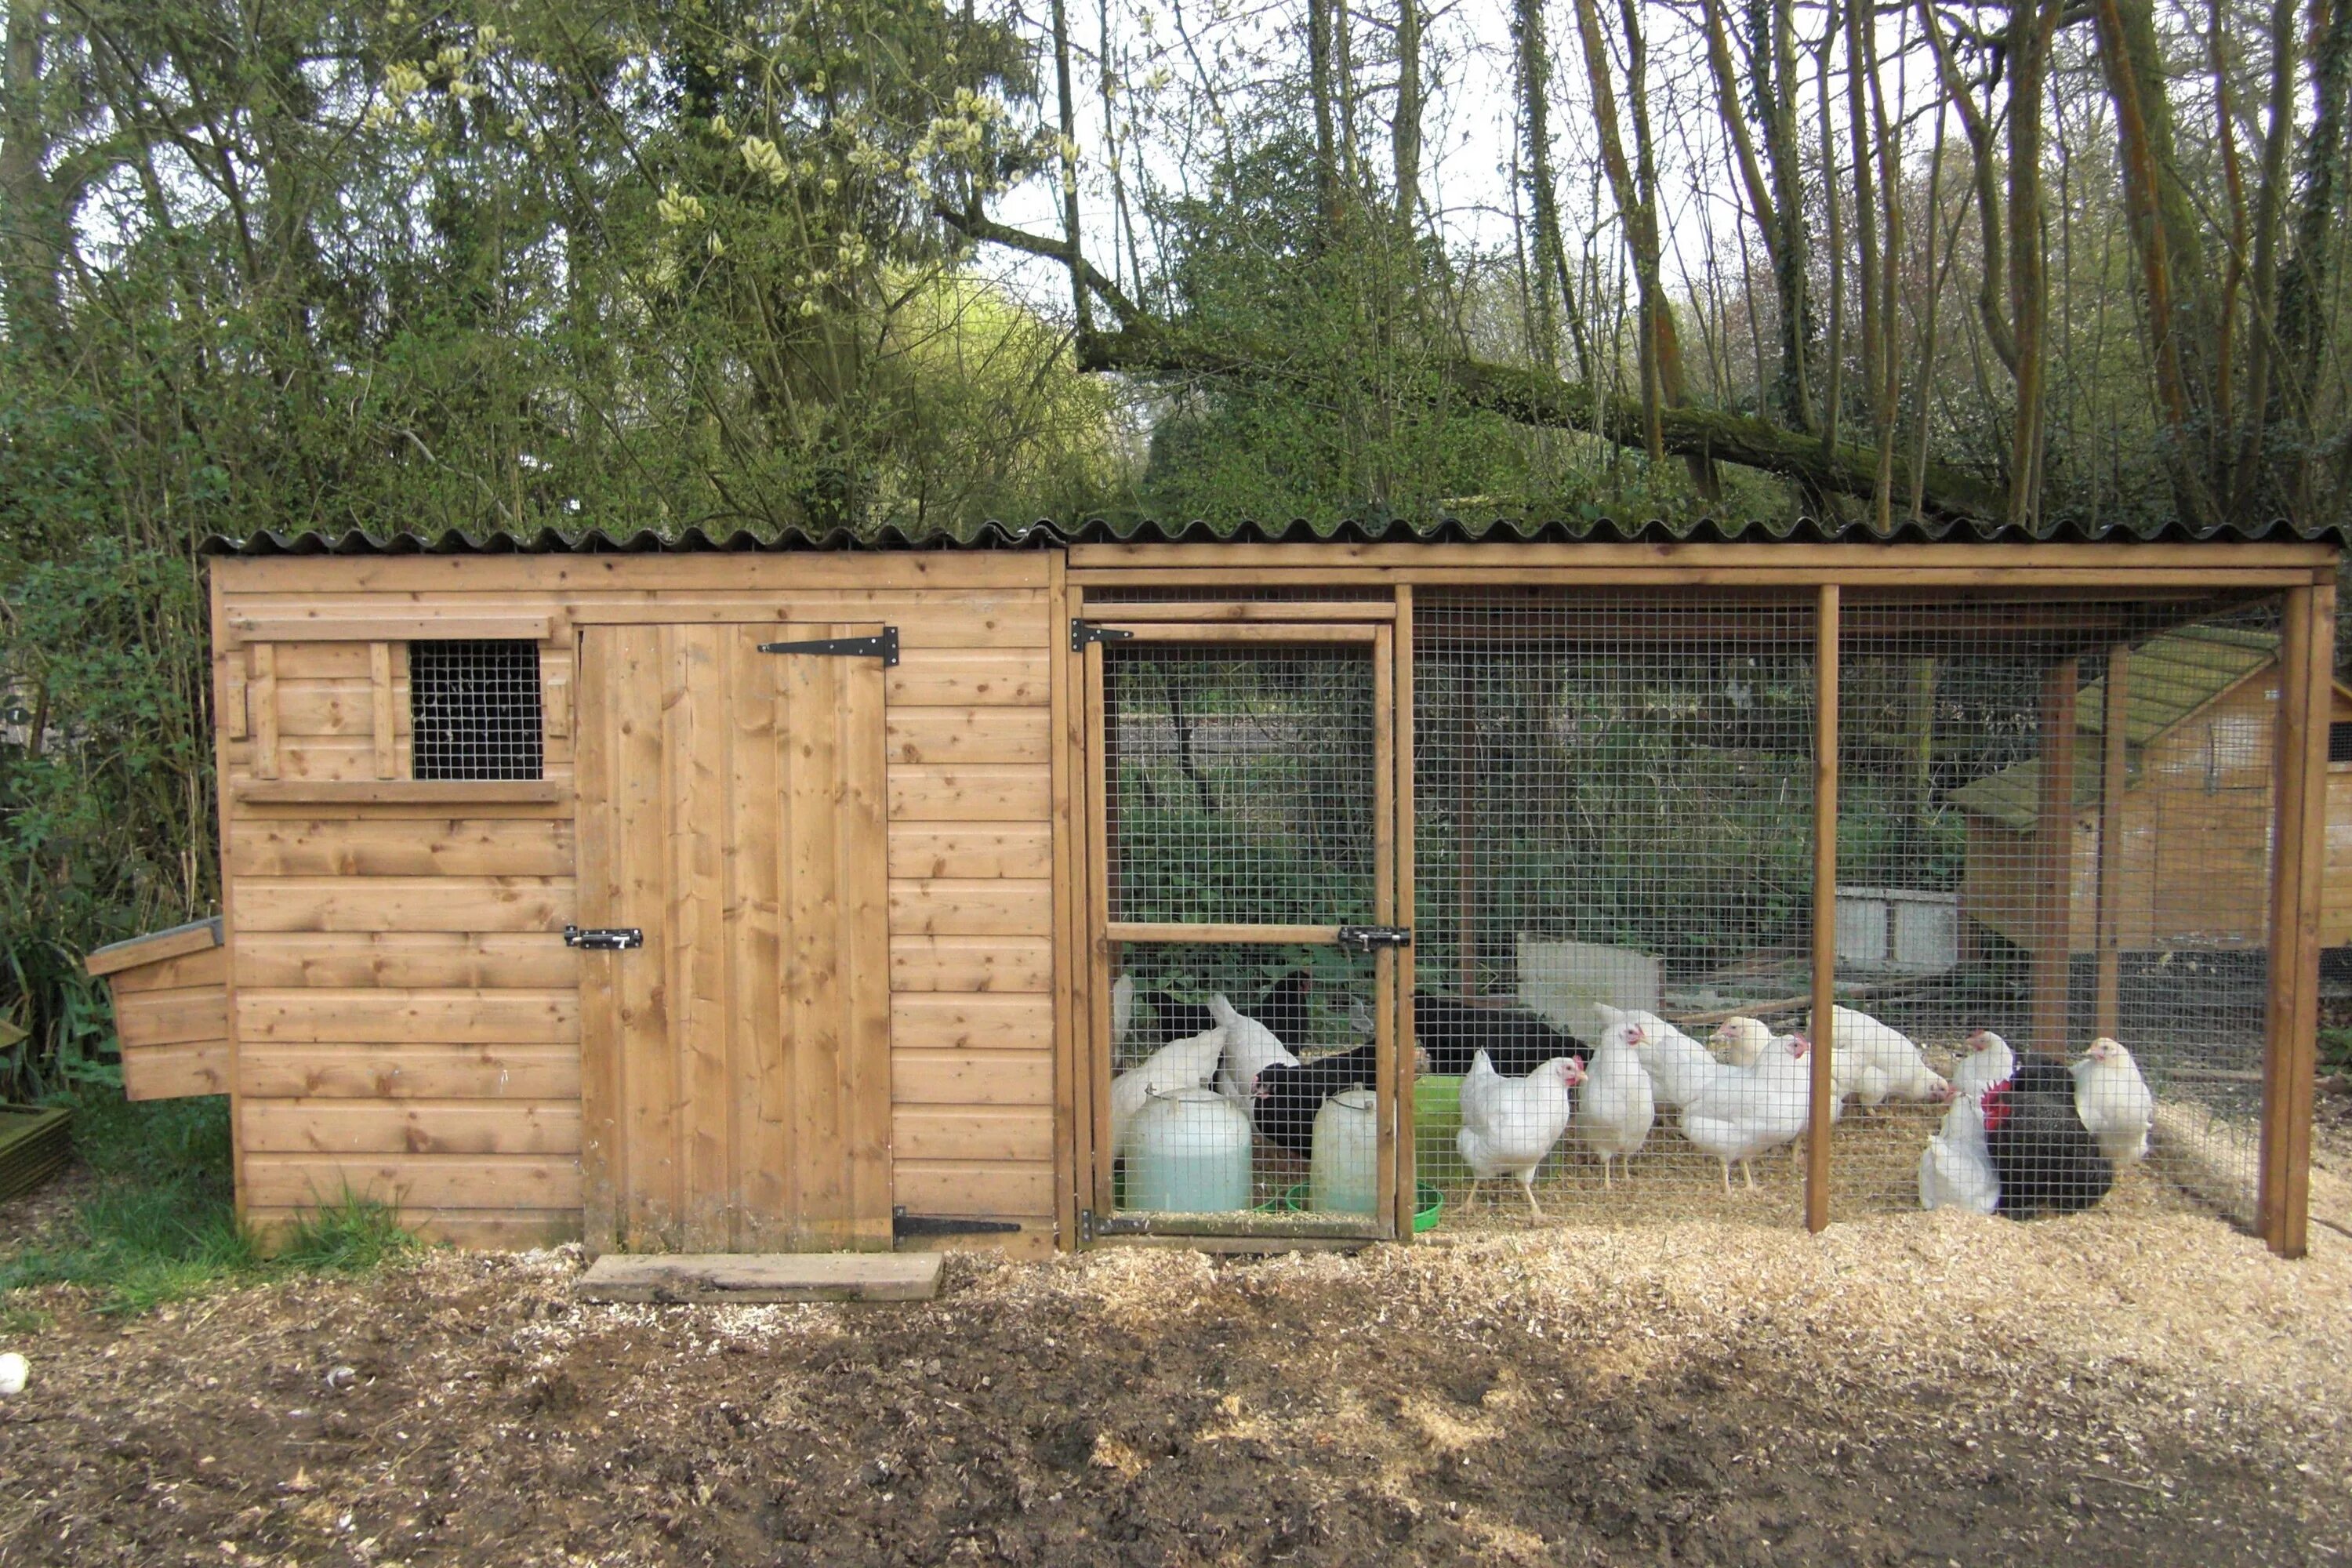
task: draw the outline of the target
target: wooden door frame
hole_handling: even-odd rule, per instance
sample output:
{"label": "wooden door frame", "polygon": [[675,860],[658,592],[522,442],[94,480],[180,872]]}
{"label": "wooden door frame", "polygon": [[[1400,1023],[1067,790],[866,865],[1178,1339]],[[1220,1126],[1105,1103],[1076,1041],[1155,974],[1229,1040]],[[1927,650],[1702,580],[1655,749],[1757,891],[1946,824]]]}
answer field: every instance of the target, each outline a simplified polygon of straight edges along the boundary
{"label": "wooden door frame", "polygon": [[1378,1138],[1375,1211],[1366,1223],[1233,1216],[1232,1224],[1165,1225],[1114,1218],[1109,1125],[1110,946],[1114,941],[1336,944],[1339,927],[1310,924],[1165,924],[1112,921],[1108,904],[1111,854],[1103,640],[1078,635],[1081,622],[1124,634],[1119,642],[1235,649],[1289,647],[1364,650],[1372,679],[1374,924],[1412,926],[1410,590],[1390,600],[1332,604],[1263,601],[1105,605],[1087,618],[1081,591],[1070,592],[1075,695],[1071,732],[1076,785],[1071,793],[1082,885],[1073,990],[1084,1026],[1074,1029],[1074,1147],[1069,1149],[1079,1246],[1138,1236],[1358,1241],[1410,1238],[1414,1202],[1411,1117],[1400,1113],[1412,1096],[1411,947],[1373,950]]}

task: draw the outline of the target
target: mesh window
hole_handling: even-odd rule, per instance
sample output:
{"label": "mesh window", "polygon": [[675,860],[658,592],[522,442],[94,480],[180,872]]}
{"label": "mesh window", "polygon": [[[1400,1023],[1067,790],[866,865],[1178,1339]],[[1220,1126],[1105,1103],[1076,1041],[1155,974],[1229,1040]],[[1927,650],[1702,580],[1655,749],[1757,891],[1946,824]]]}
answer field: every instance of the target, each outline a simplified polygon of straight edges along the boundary
{"label": "mesh window", "polygon": [[542,712],[538,646],[528,639],[416,641],[409,645],[414,779],[422,780],[540,780],[543,774]]}
{"label": "mesh window", "polygon": [[2328,763],[2352,763],[2352,722],[2334,722],[2328,728]]}

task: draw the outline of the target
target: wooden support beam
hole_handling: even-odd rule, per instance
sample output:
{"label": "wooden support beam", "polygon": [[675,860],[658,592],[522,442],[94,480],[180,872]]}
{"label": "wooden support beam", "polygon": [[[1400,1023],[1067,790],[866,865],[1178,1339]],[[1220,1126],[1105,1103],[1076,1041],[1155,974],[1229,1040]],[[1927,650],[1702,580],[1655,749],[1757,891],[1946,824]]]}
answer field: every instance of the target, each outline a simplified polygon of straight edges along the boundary
{"label": "wooden support beam", "polygon": [[2040,732],[2041,774],[2036,819],[2033,942],[2031,986],[2031,1044],[2035,1049],[2061,1056],[2066,1054],[2070,980],[2070,937],[2078,665],[2069,658],[2052,665],[2045,673],[2041,699]]}
{"label": "wooden support beam", "polygon": [[[1396,922],[1410,930],[1416,924],[1415,859],[1416,840],[1413,651],[1413,589],[1408,585],[1396,589],[1394,658],[1395,721]],[[1398,1100],[1402,1109],[1394,1155],[1397,1190],[1396,1235],[1410,1242],[1417,1203],[1417,1159],[1412,1112],[1415,1103],[1415,1038],[1413,1030],[1414,957],[1410,944],[1395,952],[1395,1008],[1399,1043],[1397,1048]]]}
{"label": "wooden support beam", "polygon": [[2120,1034],[2120,937],[2122,912],[2125,815],[2125,795],[2127,784],[2127,733],[2130,654],[2127,645],[2118,644],[2109,651],[2105,677],[2104,742],[2097,852],[2095,1025],[2098,1035],[2113,1037]]}
{"label": "wooden support beam", "polygon": [[2321,886],[2326,857],[2326,759],[2333,687],[2335,586],[2330,582],[2288,594],[2283,640],[2274,807],[2276,817],[2270,927],[2270,969],[2257,1226],[2268,1247],[2282,1257],[2302,1257],[2307,1248],[2311,1123],[2315,1058]]}
{"label": "wooden support beam", "polygon": [[1811,933],[1811,984],[1812,1020],[1809,1120],[1805,1154],[1805,1215],[1808,1230],[1818,1232],[1829,1224],[1830,1207],[1833,1030],[1839,773],[1840,589],[1832,584],[1818,590],[1815,635],[1815,694],[1812,890]]}
{"label": "wooden support beam", "polygon": [[[1374,953],[1376,1152],[1374,1222],[1383,1233],[1397,1240],[1411,1238],[1409,1204],[1401,1227],[1394,1223],[1400,1211],[1395,1155],[1403,1110],[1409,1112],[1410,1100],[1399,1098],[1404,1079],[1400,1070],[1396,1018],[1396,951],[1383,946]],[[1398,764],[1393,629],[1385,623],[1378,627],[1372,672],[1374,920],[1384,926],[1396,924],[1395,861],[1398,845],[1395,777]]]}

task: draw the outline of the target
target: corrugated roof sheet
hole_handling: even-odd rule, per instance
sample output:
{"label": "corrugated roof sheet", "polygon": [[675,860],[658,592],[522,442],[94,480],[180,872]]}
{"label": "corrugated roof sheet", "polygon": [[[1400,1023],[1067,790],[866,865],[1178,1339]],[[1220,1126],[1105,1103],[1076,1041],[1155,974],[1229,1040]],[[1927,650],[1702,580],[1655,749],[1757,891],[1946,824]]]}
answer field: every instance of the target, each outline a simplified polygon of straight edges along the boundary
{"label": "corrugated roof sheet", "polygon": [[1300,520],[1220,526],[1202,520],[1042,520],[1020,524],[992,521],[971,528],[911,530],[890,524],[863,534],[847,529],[788,529],[767,534],[744,528],[719,535],[692,526],[668,535],[647,529],[619,535],[596,527],[479,535],[455,531],[441,534],[264,531],[243,538],[214,537],[205,547],[207,553],[244,555],[717,552],[961,549],[999,550],[1118,542],[2192,542],[2200,540],[2323,539],[2343,542],[2340,530],[2302,534],[2284,521],[2200,532],[2176,522],[2146,531],[2063,524],[2037,534],[1995,523],[1904,521],[1884,536],[1864,526],[1802,519],[1790,523],[1707,519],[1678,528],[1660,520],[1442,519],[1428,523],[1370,516],[1325,526]]}
{"label": "corrugated roof sheet", "polygon": [[[2278,634],[2251,627],[2191,626],[2160,635],[2133,647],[2126,721],[2126,746],[2137,751],[2183,721],[2243,679],[2276,659]],[[1955,790],[1953,799],[1965,809],[2022,831],[2034,827],[2039,808],[2041,763],[2032,759]],[[2077,696],[2077,731],[2092,735],[2104,735],[2105,683],[2104,679],[2085,683]],[[2079,812],[2096,805],[2100,795],[2100,769],[2077,763],[2074,780],[2074,806]]]}

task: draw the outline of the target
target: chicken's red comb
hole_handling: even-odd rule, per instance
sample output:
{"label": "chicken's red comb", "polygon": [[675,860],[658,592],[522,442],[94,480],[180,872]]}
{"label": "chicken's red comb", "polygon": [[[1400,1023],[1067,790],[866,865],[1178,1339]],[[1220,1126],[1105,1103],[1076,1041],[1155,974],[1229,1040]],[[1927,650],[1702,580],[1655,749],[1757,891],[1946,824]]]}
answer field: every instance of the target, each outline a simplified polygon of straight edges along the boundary
{"label": "chicken's red comb", "polygon": [[1979,1103],[1986,1130],[1989,1133],[2001,1126],[2011,1113],[2011,1081],[2006,1079],[1985,1091]]}

